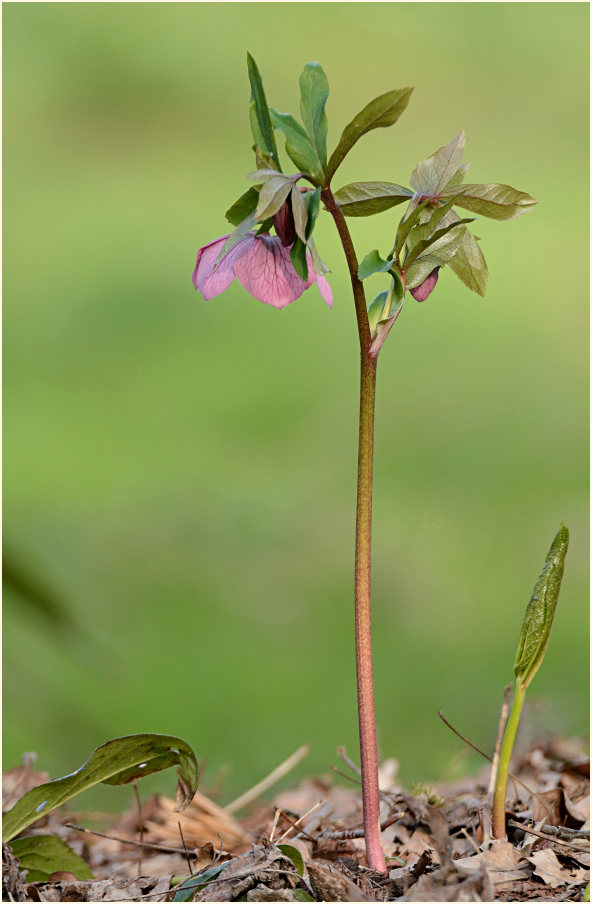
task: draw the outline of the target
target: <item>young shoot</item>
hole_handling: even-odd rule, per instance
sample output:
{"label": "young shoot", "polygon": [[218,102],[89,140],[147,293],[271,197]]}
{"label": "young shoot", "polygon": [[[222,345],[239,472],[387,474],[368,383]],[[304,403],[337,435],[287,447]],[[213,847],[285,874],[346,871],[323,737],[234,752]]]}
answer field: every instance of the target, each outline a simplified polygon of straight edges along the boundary
{"label": "young shoot", "polygon": [[499,758],[493,801],[492,832],[494,839],[506,839],[505,802],[506,790],[511,758],[526,691],[542,663],[549,640],[562,579],[569,538],[569,531],[563,524],[555,537],[546,558],[543,569],[536,583],[524,617],[514,665],[515,692],[511,710],[506,725]]}

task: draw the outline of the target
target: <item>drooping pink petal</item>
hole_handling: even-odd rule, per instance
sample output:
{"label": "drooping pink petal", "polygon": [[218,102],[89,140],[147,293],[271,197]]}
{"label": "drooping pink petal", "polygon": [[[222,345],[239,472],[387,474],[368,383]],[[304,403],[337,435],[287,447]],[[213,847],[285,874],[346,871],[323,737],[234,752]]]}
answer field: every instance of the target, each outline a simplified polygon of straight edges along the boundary
{"label": "drooping pink petal", "polygon": [[234,267],[237,261],[248,252],[254,240],[254,235],[250,233],[236,244],[226,256],[216,265],[217,259],[224,244],[229,236],[224,236],[201,248],[197,255],[196,264],[193,274],[193,282],[196,290],[200,291],[206,302],[225,291],[230,285],[235,277]]}
{"label": "drooping pink petal", "polygon": [[421,284],[413,289],[409,290],[416,301],[421,302],[427,299],[435,287],[438,280],[439,272],[440,267],[435,267]]}
{"label": "drooping pink petal", "polygon": [[329,307],[333,307],[333,295],[331,287],[326,278],[322,275],[318,274],[316,279],[318,288],[322,298],[326,302]]}
{"label": "drooping pink petal", "polygon": [[288,305],[301,296],[305,289],[311,285],[315,277],[313,269],[309,264],[309,279],[305,283],[296,273],[290,259],[289,248],[284,247],[278,237],[264,234],[255,238],[250,248],[234,266],[234,273],[245,289],[256,299],[280,309]]}

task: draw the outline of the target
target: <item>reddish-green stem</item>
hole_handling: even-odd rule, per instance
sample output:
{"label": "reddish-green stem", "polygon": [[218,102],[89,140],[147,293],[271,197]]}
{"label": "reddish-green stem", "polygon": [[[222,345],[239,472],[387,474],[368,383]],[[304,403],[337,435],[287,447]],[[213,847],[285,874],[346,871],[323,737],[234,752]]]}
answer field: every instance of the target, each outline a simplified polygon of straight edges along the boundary
{"label": "reddish-green stem", "polygon": [[373,678],[371,624],[371,538],[374,426],[377,357],[370,353],[371,340],[364,289],[358,277],[358,262],[345,217],[328,187],[322,193],[324,204],[335,220],[348,265],[356,310],[361,356],[361,369],[355,565],[355,633],[358,705],[364,828],[366,853],[369,866],[377,871],[386,872],[386,864],[380,841],[380,825],[377,746]]}

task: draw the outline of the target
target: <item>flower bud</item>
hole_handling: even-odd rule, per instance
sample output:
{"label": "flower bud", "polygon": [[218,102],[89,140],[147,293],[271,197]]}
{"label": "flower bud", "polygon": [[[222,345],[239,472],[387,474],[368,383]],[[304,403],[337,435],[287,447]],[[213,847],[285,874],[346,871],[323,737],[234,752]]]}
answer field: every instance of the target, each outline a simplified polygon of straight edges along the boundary
{"label": "flower bud", "polygon": [[434,289],[438,280],[439,268],[437,265],[421,284],[410,291],[415,300],[419,302],[425,301]]}
{"label": "flower bud", "polygon": [[273,217],[273,222],[275,230],[283,246],[288,247],[292,245],[296,239],[296,232],[294,218],[290,200],[288,199]]}

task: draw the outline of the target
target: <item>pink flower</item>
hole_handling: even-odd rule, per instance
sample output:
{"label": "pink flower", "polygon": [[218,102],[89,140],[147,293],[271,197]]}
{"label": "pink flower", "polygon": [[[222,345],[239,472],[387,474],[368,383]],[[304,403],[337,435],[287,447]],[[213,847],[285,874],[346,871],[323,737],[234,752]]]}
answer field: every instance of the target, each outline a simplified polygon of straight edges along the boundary
{"label": "pink flower", "polygon": [[435,287],[438,280],[439,272],[439,267],[435,267],[422,283],[413,289],[409,290],[416,301],[421,302],[427,299]]}
{"label": "pink flower", "polygon": [[322,299],[331,307],[333,301],[331,288],[324,276],[315,272],[311,255],[307,250],[308,278],[306,282],[299,277],[290,260],[289,247],[284,247],[279,237],[266,234],[258,236],[251,232],[243,238],[216,264],[219,254],[228,236],[224,236],[210,243],[199,250],[193,275],[194,286],[207,301],[223,293],[236,277],[243,287],[256,299],[280,309],[297,300],[316,280]]}

